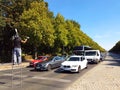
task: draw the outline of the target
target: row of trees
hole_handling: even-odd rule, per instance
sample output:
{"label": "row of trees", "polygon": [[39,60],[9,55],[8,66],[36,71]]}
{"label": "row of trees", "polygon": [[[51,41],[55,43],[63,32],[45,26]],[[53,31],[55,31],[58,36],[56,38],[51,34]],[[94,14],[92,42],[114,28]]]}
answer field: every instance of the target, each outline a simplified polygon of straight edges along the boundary
{"label": "row of trees", "polygon": [[25,44],[23,45],[23,49],[24,53],[31,54],[35,54],[32,52],[37,52],[40,54],[50,54],[67,53],[71,53],[74,46],[86,45],[90,46],[95,49],[98,49],[102,51],[106,51],[94,41],[80,29],[80,24],[77,22],[73,20],[66,19],[59,13],[55,16],[54,17],[54,13],[48,9],[48,3],[43,0],[0,0],[0,8],[1,6],[0,14],[1,12],[0,21],[0,34],[1,46],[3,46],[2,50],[1,50],[4,55],[11,55],[11,53],[10,53],[12,49],[12,42],[11,38],[12,36],[12,32],[14,28],[17,28],[20,35],[23,39],[25,36],[29,36],[30,37],[29,41]]}
{"label": "row of trees", "polygon": [[120,53],[120,41],[118,41],[114,47],[109,51],[111,52]]}

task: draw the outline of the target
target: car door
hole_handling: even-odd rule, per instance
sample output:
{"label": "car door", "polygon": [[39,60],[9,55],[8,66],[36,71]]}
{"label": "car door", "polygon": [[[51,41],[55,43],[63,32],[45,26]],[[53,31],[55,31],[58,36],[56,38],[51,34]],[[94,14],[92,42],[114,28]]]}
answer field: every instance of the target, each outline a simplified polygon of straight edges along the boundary
{"label": "car door", "polygon": [[81,57],[81,69],[85,68],[86,67],[87,59],[86,61],[85,57]]}
{"label": "car door", "polygon": [[55,61],[55,67],[59,67],[61,64],[61,57],[57,56],[54,61]]}
{"label": "car door", "polygon": [[56,64],[55,60],[55,56],[51,61],[50,64],[52,69],[53,68],[54,68]]}
{"label": "car door", "polygon": [[57,67],[61,66],[62,61],[63,63],[64,58],[62,57],[58,57],[57,60]]}
{"label": "car door", "polygon": [[51,67],[54,68],[57,66],[57,57],[56,56],[52,59],[51,63]]}

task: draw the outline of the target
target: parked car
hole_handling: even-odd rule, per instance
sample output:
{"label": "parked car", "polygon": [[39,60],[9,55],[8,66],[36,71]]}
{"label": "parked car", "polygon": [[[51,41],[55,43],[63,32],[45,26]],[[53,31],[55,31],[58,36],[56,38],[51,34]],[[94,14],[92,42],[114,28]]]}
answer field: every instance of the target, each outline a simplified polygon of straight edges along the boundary
{"label": "parked car", "polygon": [[33,59],[29,64],[29,66],[34,67],[35,67],[36,64],[40,62],[42,62],[46,60],[48,60],[49,56],[38,56],[38,58],[37,59]]}
{"label": "parked car", "polygon": [[85,52],[85,56],[87,59],[89,63],[96,63],[96,64],[100,62],[101,60],[101,54],[99,50],[86,50]]}
{"label": "parked car", "polygon": [[48,70],[48,71],[54,68],[60,67],[62,62],[65,60],[64,57],[58,56],[53,56],[51,57],[47,60],[41,63],[37,63],[35,67],[35,70]]}
{"label": "parked car", "polygon": [[75,55],[71,56],[65,61],[61,64],[60,70],[63,71],[77,72],[79,73],[82,69],[87,68],[88,64],[87,62],[88,62],[86,58],[84,56],[80,56]]}
{"label": "parked car", "polygon": [[100,61],[104,61],[106,56],[105,53],[101,53],[100,57]]}

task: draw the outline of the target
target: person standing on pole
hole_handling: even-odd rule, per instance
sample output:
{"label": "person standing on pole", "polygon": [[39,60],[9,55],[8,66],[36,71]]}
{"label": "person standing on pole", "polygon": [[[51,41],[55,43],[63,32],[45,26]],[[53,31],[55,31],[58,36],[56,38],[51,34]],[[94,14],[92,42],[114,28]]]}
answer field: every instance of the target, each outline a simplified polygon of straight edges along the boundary
{"label": "person standing on pole", "polygon": [[29,38],[28,36],[25,40],[20,39],[22,38],[20,37],[19,36],[17,30],[18,29],[15,29],[16,35],[14,36],[13,43],[13,65],[17,64],[21,64],[22,60],[22,55],[21,57],[22,52],[21,47],[21,43],[26,43]]}

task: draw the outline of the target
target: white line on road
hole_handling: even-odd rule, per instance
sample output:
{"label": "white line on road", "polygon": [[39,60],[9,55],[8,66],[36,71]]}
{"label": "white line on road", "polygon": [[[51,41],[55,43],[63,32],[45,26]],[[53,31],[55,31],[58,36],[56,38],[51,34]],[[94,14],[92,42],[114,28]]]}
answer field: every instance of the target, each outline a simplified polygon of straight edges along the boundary
{"label": "white line on road", "polygon": [[[2,75],[9,76],[21,77],[21,75],[17,75],[11,74],[4,74]],[[27,75],[22,75],[23,78],[28,77]]]}
{"label": "white line on road", "polygon": [[[34,76],[31,78],[36,79],[46,80],[53,81],[61,82],[68,83],[72,81],[70,80],[62,79],[56,78],[46,77],[42,77]],[[12,76],[14,74],[3,74],[6,76]],[[29,76],[25,75],[22,75],[23,78],[24,76],[24,78]],[[20,77],[20,75],[15,75],[15,77]]]}
{"label": "white line on road", "polygon": [[46,80],[55,81],[67,83],[71,82],[71,80],[61,79],[55,78],[43,77],[37,77],[35,76],[31,78],[35,79],[39,79]]}

